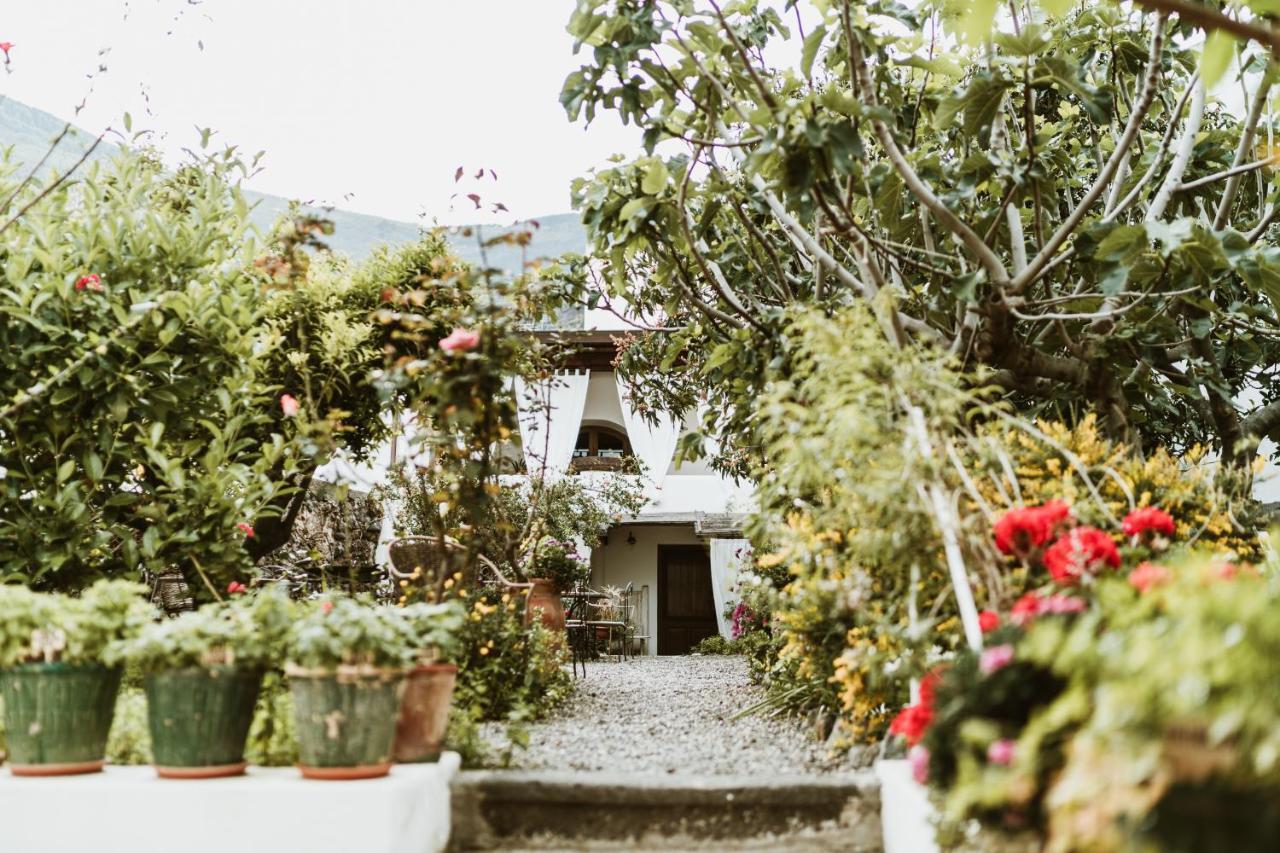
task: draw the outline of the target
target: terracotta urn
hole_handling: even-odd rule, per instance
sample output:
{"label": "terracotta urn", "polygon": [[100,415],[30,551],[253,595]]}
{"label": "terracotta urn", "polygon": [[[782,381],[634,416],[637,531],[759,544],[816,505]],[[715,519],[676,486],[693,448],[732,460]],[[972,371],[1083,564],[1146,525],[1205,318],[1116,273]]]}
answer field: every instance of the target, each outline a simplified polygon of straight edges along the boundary
{"label": "terracotta urn", "polygon": [[397,725],[393,755],[395,762],[406,763],[434,762],[438,760],[446,733],[458,668],[453,664],[433,663],[416,666],[408,672]]}
{"label": "terracotta urn", "polygon": [[565,614],[562,600],[553,582],[545,578],[531,578],[530,582],[533,586],[529,593],[526,604],[525,617],[526,624],[531,624],[534,618],[540,618],[543,626],[553,631],[563,631],[565,627]]}

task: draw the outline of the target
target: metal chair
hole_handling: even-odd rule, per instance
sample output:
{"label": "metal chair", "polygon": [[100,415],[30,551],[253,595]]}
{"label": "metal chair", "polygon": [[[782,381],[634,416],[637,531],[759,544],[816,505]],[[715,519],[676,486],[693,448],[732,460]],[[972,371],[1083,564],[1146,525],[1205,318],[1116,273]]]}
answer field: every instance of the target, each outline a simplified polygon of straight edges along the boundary
{"label": "metal chair", "polygon": [[[389,559],[388,572],[393,582],[406,581],[419,581],[431,588],[436,601],[443,600],[448,581],[453,578],[458,586],[474,588],[478,584],[493,584],[507,591],[531,590],[533,585],[529,583],[515,583],[508,580],[493,562],[482,554],[474,554],[474,562],[458,566],[459,559],[467,555],[467,548],[452,538],[441,539],[434,536],[408,536],[398,538],[390,544],[388,554]],[[462,578],[454,578],[460,571]]]}
{"label": "metal chair", "polygon": [[590,652],[590,638],[591,632],[588,628],[586,617],[586,599],[581,597],[573,597],[569,599],[570,605],[566,610],[566,619],[565,624],[567,640],[570,648],[571,656],[571,665],[573,676],[577,678],[577,667],[581,665],[583,679],[586,675],[586,665]]}
{"label": "metal chair", "polygon": [[648,603],[647,598],[648,586],[644,585],[637,589],[630,589],[627,612],[629,617],[628,624],[627,642],[630,647],[639,649],[640,656],[647,656],[647,645],[651,638],[648,629]]}

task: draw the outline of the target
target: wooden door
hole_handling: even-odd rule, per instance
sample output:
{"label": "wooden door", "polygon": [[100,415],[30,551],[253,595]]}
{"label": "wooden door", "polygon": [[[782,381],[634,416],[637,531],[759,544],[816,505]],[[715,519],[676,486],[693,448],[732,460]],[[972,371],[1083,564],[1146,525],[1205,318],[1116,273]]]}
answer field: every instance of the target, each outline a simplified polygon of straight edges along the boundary
{"label": "wooden door", "polygon": [[700,640],[718,633],[718,623],[716,618],[708,550],[702,546],[658,546],[657,654],[661,655],[686,654]]}

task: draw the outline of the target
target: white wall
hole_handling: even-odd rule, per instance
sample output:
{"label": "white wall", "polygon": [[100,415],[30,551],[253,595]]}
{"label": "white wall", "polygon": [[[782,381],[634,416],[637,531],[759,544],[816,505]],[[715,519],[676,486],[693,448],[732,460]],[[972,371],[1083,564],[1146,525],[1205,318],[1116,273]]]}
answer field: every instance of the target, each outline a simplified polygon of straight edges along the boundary
{"label": "white wall", "polygon": [[[678,525],[623,525],[610,529],[607,544],[593,548],[591,560],[592,566],[591,585],[597,589],[607,586],[623,587],[630,581],[637,589],[647,586],[645,624],[648,636],[647,649],[649,655],[656,655],[657,601],[657,566],[659,545],[706,545],[704,541],[694,534],[692,524]],[[635,535],[635,545],[627,544],[628,534]]]}

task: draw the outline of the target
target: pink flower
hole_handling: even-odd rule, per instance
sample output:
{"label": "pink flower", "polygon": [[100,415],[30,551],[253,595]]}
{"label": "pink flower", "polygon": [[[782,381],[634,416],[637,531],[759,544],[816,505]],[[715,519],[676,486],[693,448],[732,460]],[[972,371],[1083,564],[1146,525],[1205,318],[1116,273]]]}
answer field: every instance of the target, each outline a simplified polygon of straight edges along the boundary
{"label": "pink flower", "polygon": [[1173,578],[1170,570],[1163,566],[1144,561],[1137,566],[1129,575],[1128,580],[1130,585],[1142,593],[1146,593],[1153,587],[1167,583]]}
{"label": "pink flower", "polygon": [[1083,612],[1086,606],[1084,600],[1062,593],[1055,593],[1040,600],[1039,614],[1071,614]]}
{"label": "pink flower", "polygon": [[297,415],[300,407],[299,403],[296,398],[289,394],[283,394],[280,399],[280,403],[283,414],[287,417],[293,417]]}
{"label": "pink flower", "polygon": [[1071,519],[1071,508],[1062,500],[1054,500],[1038,507],[1022,507],[1009,510],[994,523],[993,532],[997,548],[1003,553],[1025,558],[1051,541]]}
{"label": "pink flower", "polygon": [[1015,741],[1003,738],[992,742],[988,747],[987,754],[987,760],[990,764],[1004,766],[1011,764],[1015,756]]}
{"label": "pink flower", "polygon": [[332,611],[334,604],[330,601],[325,601],[320,604],[320,609],[324,614],[328,614]]}
{"label": "pink flower", "polygon": [[5,60],[5,64],[9,64],[10,60],[10,52],[14,45],[12,42],[5,41],[0,43],[0,49],[4,54]]}
{"label": "pink flower", "polygon": [[255,534],[253,526],[250,524],[245,522],[241,522],[236,524],[236,528],[243,532],[246,538],[253,538]]}
{"label": "pink flower", "polygon": [[927,748],[922,745],[917,744],[908,751],[908,762],[914,779],[920,784],[926,784],[928,779],[930,754]]}
{"label": "pink flower", "polygon": [[247,591],[247,587],[242,583],[232,581],[234,582],[229,583],[226,589],[227,593],[232,595],[245,593]]}
{"label": "pink flower", "polygon": [[439,341],[439,348],[447,352],[463,352],[473,350],[478,346],[480,339],[480,332],[461,328],[455,328],[450,335]]}
{"label": "pink flower", "polygon": [[984,649],[980,656],[979,663],[979,668],[984,675],[990,675],[1009,664],[1014,659],[1015,653],[1013,646],[1008,643]]}
{"label": "pink flower", "polygon": [[1117,568],[1121,565],[1121,558],[1114,542],[1109,535],[1096,528],[1086,526],[1072,529],[1045,551],[1044,563],[1053,579],[1062,585],[1072,585],[1082,577],[1092,575],[1105,566]]}
{"label": "pink flower", "polygon": [[95,273],[90,273],[77,279],[75,286],[76,291],[83,291],[87,290],[95,292],[100,292],[104,290],[100,276]]}
{"label": "pink flower", "polygon": [[1001,621],[998,613],[990,610],[984,610],[979,613],[979,626],[982,633],[986,634],[998,628]]}
{"label": "pink flower", "polygon": [[1175,522],[1171,515],[1158,507],[1144,507],[1132,511],[1125,516],[1122,525],[1123,532],[1129,537],[1139,537],[1145,534],[1162,534],[1166,536],[1172,536],[1175,532]]}

